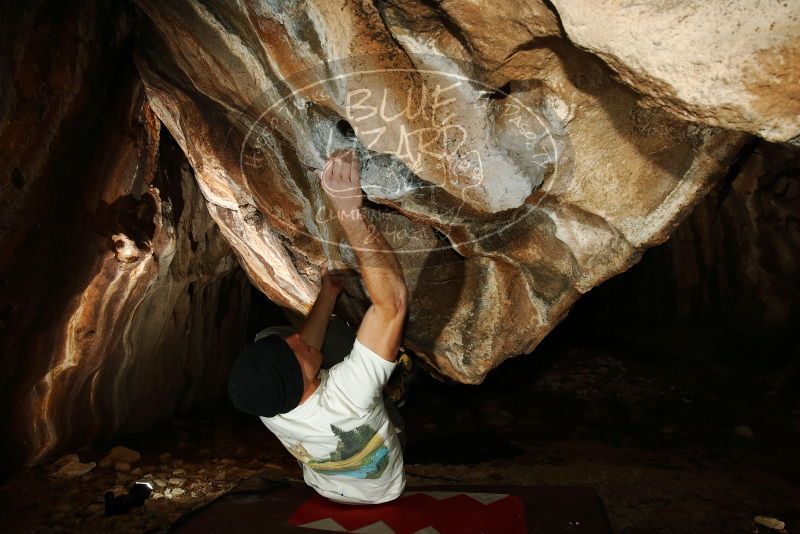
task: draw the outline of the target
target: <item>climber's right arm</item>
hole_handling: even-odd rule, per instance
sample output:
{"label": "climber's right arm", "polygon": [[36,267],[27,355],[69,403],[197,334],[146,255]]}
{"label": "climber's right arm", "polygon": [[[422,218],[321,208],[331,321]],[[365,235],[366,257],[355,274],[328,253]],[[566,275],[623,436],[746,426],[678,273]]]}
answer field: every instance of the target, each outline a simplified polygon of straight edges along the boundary
{"label": "climber's right arm", "polygon": [[362,193],[360,185],[359,164],[355,154],[349,151],[336,151],[328,160],[321,174],[322,185],[336,212],[337,217],[356,255],[366,287],[372,302],[364,317],[357,333],[358,340],[386,360],[395,361],[401,340],[403,326],[407,310],[408,292],[400,264],[393,250],[384,237],[365,216],[362,207]]}

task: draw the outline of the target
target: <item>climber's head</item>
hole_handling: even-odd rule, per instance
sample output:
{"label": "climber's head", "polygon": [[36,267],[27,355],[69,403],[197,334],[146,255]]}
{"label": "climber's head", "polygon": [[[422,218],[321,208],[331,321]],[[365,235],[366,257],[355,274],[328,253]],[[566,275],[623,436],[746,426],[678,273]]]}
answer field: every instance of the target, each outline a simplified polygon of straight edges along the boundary
{"label": "climber's head", "polygon": [[301,367],[304,381],[304,397],[310,388],[313,393],[313,387],[319,373],[323,359],[321,351],[305,342],[298,332],[283,339],[293,351]]}
{"label": "climber's head", "polygon": [[234,364],[228,379],[228,393],[234,405],[240,410],[255,415],[269,417],[288,412],[298,406],[306,391],[312,390],[322,361],[321,352],[307,344],[297,334],[284,338],[275,335],[267,336],[248,346]]}

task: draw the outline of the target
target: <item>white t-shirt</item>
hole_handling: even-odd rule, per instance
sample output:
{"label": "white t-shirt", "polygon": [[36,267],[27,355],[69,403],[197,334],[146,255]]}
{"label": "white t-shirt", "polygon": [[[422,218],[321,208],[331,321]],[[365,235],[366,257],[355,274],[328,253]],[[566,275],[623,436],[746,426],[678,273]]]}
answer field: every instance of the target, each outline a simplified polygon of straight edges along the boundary
{"label": "white t-shirt", "polygon": [[395,427],[390,420],[383,403],[382,391],[397,363],[385,360],[356,339],[352,351],[343,361],[327,370],[320,370],[321,383],[312,395],[290,412],[269,418],[261,417],[262,422],[274,433],[286,448],[302,464],[305,482],[323,496],[334,501],[354,504],[387,502],[400,496],[405,486],[405,478],[402,453]]}

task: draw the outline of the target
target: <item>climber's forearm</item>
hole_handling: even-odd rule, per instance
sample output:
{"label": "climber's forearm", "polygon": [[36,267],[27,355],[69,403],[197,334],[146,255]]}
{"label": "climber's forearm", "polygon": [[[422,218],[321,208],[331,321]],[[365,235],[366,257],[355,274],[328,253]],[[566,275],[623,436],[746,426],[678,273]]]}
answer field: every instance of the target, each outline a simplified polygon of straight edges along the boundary
{"label": "climber's forearm", "polygon": [[310,312],[306,318],[299,332],[301,338],[309,345],[321,350],[324,340],[326,331],[339,293],[330,290],[323,286]]}
{"label": "climber's forearm", "polygon": [[396,311],[405,310],[407,295],[407,290],[400,264],[393,250],[384,237],[364,215],[363,208],[337,214],[338,218],[353,249],[359,262],[362,276],[374,306],[387,310]]}

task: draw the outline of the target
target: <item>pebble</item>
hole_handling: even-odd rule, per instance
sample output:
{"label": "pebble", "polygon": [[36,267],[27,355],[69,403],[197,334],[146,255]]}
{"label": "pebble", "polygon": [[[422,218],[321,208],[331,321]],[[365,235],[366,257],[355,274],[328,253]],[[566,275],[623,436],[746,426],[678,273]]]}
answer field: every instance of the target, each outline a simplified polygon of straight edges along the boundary
{"label": "pebble", "polygon": [[734,433],[736,436],[748,439],[753,439],[754,435],[752,430],[749,426],[745,425],[741,425],[734,428]]}
{"label": "pebble", "polygon": [[220,463],[227,465],[233,465],[237,463],[239,463],[235,460],[230,458],[224,458],[220,460]]}
{"label": "pebble", "polygon": [[131,474],[139,476],[142,472],[142,469],[138,467],[132,470],[131,469]]}
{"label": "pebble", "polygon": [[79,463],[80,460],[77,454],[66,454],[54,462],[54,466],[61,466],[70,463]]}
{"label": "pebble", "polygon": [[132,469],[131,468],[130,464],[127,462],[118,462],[114,464],[115,470],[121,472],[128,472]]}
{"label": "pebble", "polygon": [[64,465],[57,471],[57,475],[70,478],[79,477],[86,474],[91,471],[97,466],[95,462],[82,463],[73,461]]}
{"label": "pebble", "polygon": [[169,452],[165,452],[165,453],[160,454],[158,458],[161,463],[165,463],[169,462],[171,458],[171,454]]}
{"label": "pebble", "polygon": [[186,473],[187,472],[183,469],[176,469],[172,471],[173,476],[174,475],[185,475]]}
{"label": "pebble", "polygon": [[141,457],[140,453],[134,450],[122,446],[118,446],[111,449],[107,454],[100,462],[100,467],[110,467],[111,465],[115,465],[119,463],[125,463],[129,464],[138,461]]}
{"label": "pebble", "polygon": [[177,459],[172,462],[173,466],[177,467],[181,467],[184,463],[184,461],[182,460]]}
{"label": "pebble", "polygon": [[183,495],[185,492],[185,490],[181,488],[167,488],[169,489],[165,490],[164,495],[167,498],[171,498],[177,496]]}
{"label": "pebble", "polygon": [[210,449],[206,448],[202,448],[197,452],[201,455],[207,455],[211,453]]}
{"label": "pebble", "polygon": [[186,481],[186,479],[180,478],[170,478],[167,483],[178,486],[182,486]]}
{"label": "pebble", "polygon": [[90,515],[94,515],[104,511],[104,504],[94,503],[88,506],[86,510]]}
{"label": "pebble", "polygon": [[785,526],[784,522],[775,518],[762,516],[756,516],[754,520],[756,524],[772,529],[777,530],[784,530]]}
{"label": "pebble", "polygon": [[158,486],[161,487],[165,487],[167,484],[164,480],[160,479],[154,479],[154,483]]}

